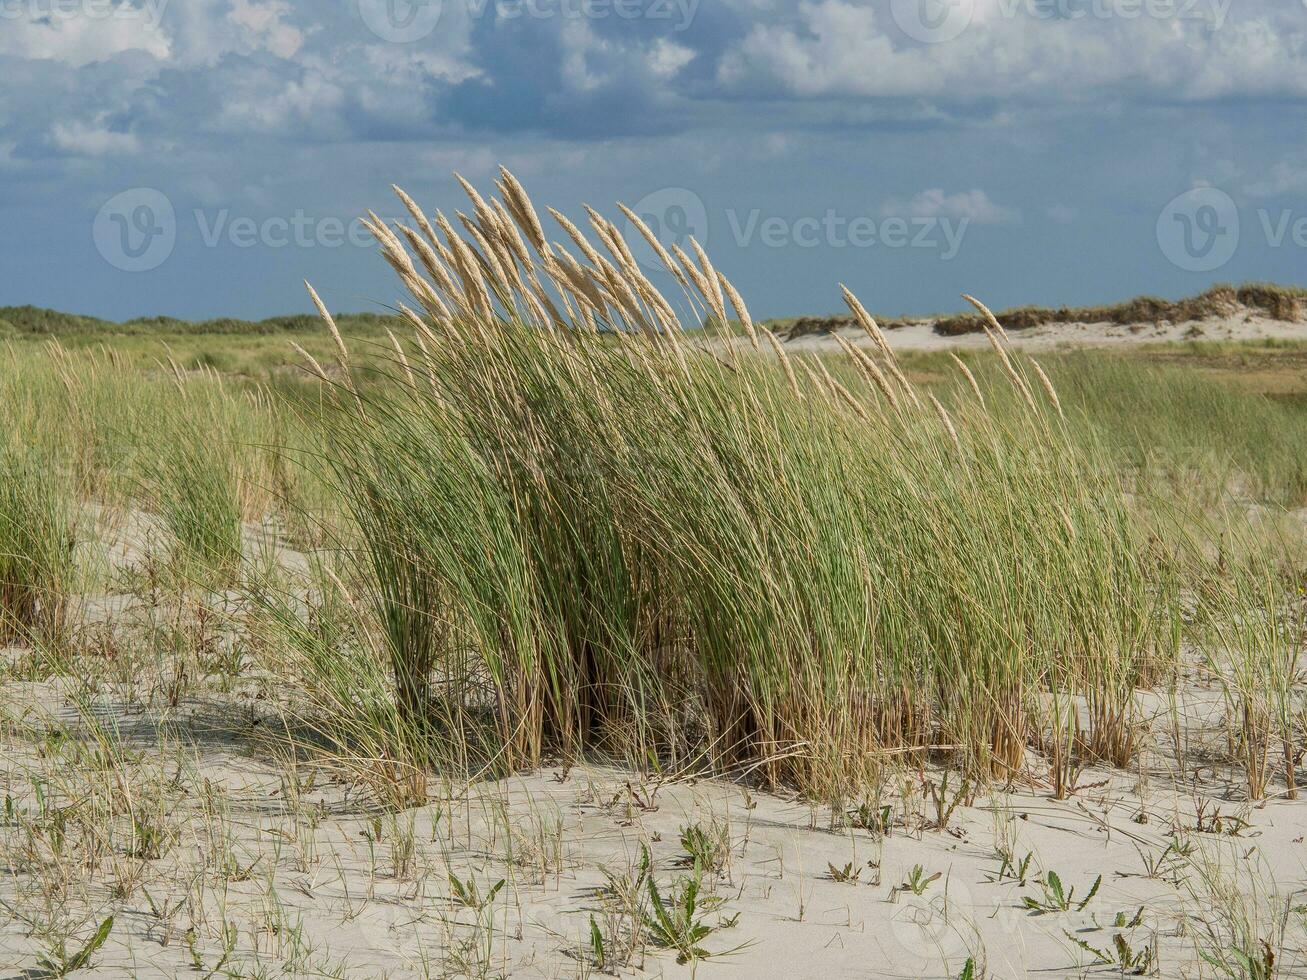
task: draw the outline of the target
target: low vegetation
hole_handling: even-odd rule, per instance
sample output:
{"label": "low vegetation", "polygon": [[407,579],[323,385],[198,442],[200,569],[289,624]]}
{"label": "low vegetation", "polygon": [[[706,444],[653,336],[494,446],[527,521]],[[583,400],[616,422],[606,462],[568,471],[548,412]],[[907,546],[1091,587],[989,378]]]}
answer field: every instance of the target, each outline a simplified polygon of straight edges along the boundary
{"label": "low vegetation", "polygon": [[[1016,331],[1055,324],[1092,324],[1143,325],[1196,322],[1239,315],[1256,315],[1291,323],[1307,321],[1307,289],[1268,283],[1246,283],[1238,286],[1217,285],[1195,296],[1172,300],[1149,296],[1141,296],[1117,303],[1097,306],[1065,307],[1022,306],[997,312],[994,317],[1004,329]],[[936,332],[949,337],[983,333],[988,323],[985,317],[973,312],[926,318],[884,318],[882,328],[892,330],[912,325],[927,324]],[[776,325],[787,339],[827,333],[856,326],[856,320],[849,317],[803,317]]]}
{"label": "low vegetation", "polygon": [[[1266,808],[1297,797],[1306,742],[1301,679],[1305,408],[1182,367],[1090,353],[1025,357],[1005,333],[1020,323],[972,301],[991,347],[982,355],[899,358],[853,293],[844,298],[865,339],[833,356],[799,355],[762,324],[702,250],[667,252],[633,215],[679,294],[660,293],[615,225],[594,213],[586,233],[561,216],[555,241],[519,184],[505,172],[493,200],[473,191],[461,228],[412,204],[411,228],[371,227],[411,298],[393,319],[299,321],[211,326],[213,334],[269,334],[287,351],[255,372],[190,361],[171,341],[206,331],[168,323],[166,348],[141,320],[113,334],[91,320],[66,325],[38,311],[0,311],[16,332],[0,360],[0,623],[4,688],[0,912],[22,926],[25,963],[67,973],[118,955],[138,920],[200,975],[359,975],[312,942],[286,891],[339,904],[341,923],[410,908],[414,947],[395,975],[496,976],[526,958],[523,935],[535,926],[579,972],[638,969],[662,955],[702,970],[760,946],[737,902],[761,880],[768,896],[794,888],[786,921],[807,922],[814,888],[840,903],[880,901],[890,935],[943,918],[965,947],[944,956],[945,975],[986,976],[983,925],[958,919],[956,891],[983,880],[989,900],[1052,937],[1053,970],[1102,965],[1134,976],[1180,960],[1228,976],[1270,976],[1301,953],[1294,892],[1243,881],[1229,850]],[[1126,820],[1147,872],[1110,874],[1036,856],[1009,801],[1022,792],[1084,820]],[[988,823],[1002,868],[959,879],[922,841],[978,833]],[[780,794],[806,808],[805,832],[825,824],[820,861],[785,849],[755,857],[769,826],[797,833]],[[1128,876],[1171,888],[1175,907],[1119,914]],[[584,908],[523,911],[587,877],[595,892]],[[600,862],[587,853],[599,824],[632,839]],[[1280,309],[1251,288],[1207,298]],[[732,796],[698,813],[695,779]],[[1167,773],[1170,815],[1160,816],[1148,783]],[[698,331],[705,320],[744,339],[718,346]],[[1093,794],[1123,784],[1124,816]],[[251,782],[228,785],[233,745]],[[522,802],[522,780],[549,803]]]}

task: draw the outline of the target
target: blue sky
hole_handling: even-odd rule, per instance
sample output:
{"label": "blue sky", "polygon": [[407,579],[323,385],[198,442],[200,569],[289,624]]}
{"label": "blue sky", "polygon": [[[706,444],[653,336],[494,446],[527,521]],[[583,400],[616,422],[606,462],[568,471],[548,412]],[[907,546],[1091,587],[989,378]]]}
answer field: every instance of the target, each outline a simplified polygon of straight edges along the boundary
{"label": "blue sky", "polygon": [[841,280],[881,314],[955,310],[964,291],[998,304],[1098,302],[1145,292],[1179,297],[1218,281],[1257,279],[1307,283],[1307,5],[1299,0],[424,0],[0,0],[0,305],[31,303],[119,319],[139,315],[255,317],[309,309],[299,280],[310,278],[336,310],[380,310],[398,297],[389,269],[350,222],[368,208],[399,218],[389,185],[398,182],[431,210],[465,207],[451,171],[488,186],[499,162],[514,170],[538,202],[575,214],[587,202],[614,217],[619,199],[648,216],[670,241],[694,232],[761,317],[835,311]]}

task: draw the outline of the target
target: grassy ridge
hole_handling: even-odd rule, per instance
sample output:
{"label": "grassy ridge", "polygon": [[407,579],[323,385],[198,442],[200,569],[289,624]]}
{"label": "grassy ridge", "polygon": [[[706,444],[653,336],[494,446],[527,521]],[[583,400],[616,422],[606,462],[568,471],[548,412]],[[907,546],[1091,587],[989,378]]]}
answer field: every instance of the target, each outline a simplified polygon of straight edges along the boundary
{"label": "grassy ridge", "polygon": [[[107,338],[159,335],[229,335],[252,336],[320,332],[320,320],[308,314],[275,317],[254,321],[231,318],[190,321],[167,317],[144,317],[118,322],[29,306],[0,307],[0,334],[42,336]],[[343,315],[337,319],[349,333],[379,332],[396,323],[396,317],[363,313]]]}
{"label": "grassy ridge", "polygon": [[[1121,325],[1170,322],[1178,323],[1230,316],[1243,312],[1256,312],[1269,318],[1290,322],[1307,321],[1307,288],[1267,283],[1247,283],[1237,286],[1219,284],[1198,295],[1177,300],[1168,300],[1150,296],[1139,296],[1118,303],[1085,307],[1064,307],[1024,306],[997,311],[995,317],[1005,330],[1017,330],[1057,323],[1107,323]],[[975,312],[934,317],[884,318],[880,321],[887,330],[928,323],[938,333],[949,336],[983,332],[986,320]],[[773,329],[790,339],[816,334],[822,334],[856,326],[855,320],[846,317],[805,317],[773,323]]]}
{"label": "grassy ridge", "polygon": [[[1264,283],[1246,283],[1239,286],[1217,285],[1196,296],[1174,301],[1147,296],[1140,296],[1120,303],[1094,307],[1056,308],[1029,306],[1000,311],[995,315],[1005,329],[1016,330],[1053,323],[1103,323],[1124,324],[1170,322],[1184,322],[1231,315],[1246,310],[1256,311],[1272,319],[1295,322],[1307,319],[1307,288]],[[975,315],[943,317],[935,323],[936,332],[949,336],[979,332],[983,329],[982,318]]]}
{"label": "grassy ridge", "polygon": [[[1142,295],[1119,303],[1088,307],[1059,307],[1025,306],[998,311],[995,316],[1005,329],[1016,330],[1039,325],[1065,322],[1126,324],[1156,322],[1182,322],[1232,314],[1241,309],[1255,310],[1273,319],[1295,322],[1307,319],[1307,288],[1269,283],[1245,283],[1238,286],[1219,284],[1196,296],[1173,301]],[[0,307],[0,335],[69,336],[228,335],[251,336],[318,332],[321,321],[308,314],[280,316],[254,321],[231,318],[190,321],[167,317],[144,317],[118,322],[30,306]],[[337,324],[345,335],[378,334],[403,322],[399,316],[367,313],[335,314]],[[811,317],[771,322],[774,331],[798,335],[835,329],[828,324],[855,325],[853,318],[825,320]],[[935,330],[948,336],[983,331],[983,318],[975,313],[935,318]],[[890,329],[923,320],[919,318],[880,318],[881,325]]]}

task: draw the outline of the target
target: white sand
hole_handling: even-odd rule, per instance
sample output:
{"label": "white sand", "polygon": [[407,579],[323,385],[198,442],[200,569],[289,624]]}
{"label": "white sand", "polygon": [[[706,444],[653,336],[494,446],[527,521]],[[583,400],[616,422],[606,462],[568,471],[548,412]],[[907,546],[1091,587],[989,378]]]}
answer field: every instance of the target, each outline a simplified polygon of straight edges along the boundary
{"label": "white sand", "polygon": [[[888,834],[852,826],[853,801],[840,811],[720,781],[658,780],[595,766],[547,770],[468,787],[404,813],[384,813],[326,768],[273,755],[278,738],[258,684],[206,682],[172,705],[158,685],[169,676],[163,663],[158,678],[138,676],[130,689],[102,680],[84,692],[90,715],[74,711],[72,680],[8,678],[0,689],[0,795],[13,800],[0,825],[0,978],[27,977],[58,936],[71,934],[70,953],[110,913],[116,927],[86,976],[592,977],[591,916],[615,944],[623,926],[605,916],[603,868],[628,879],[646,844],[664,896],[687,874],[682,827],[718,828],[730,844],[725,868],[705,879],[705,894],[721,903],[701,920],[717,928],[700,943],[712,956],[697,965],[698,975],[732,977],[957,977],[970,956],[993,977],[1119,975],[1067,936],[1107,952],[1120,934],[1134,951],[1156,945],[1161,976],[1219,976],[1200,954],[1218,954],[1238,928],[1273,943],[1286,976],[1307,966],[1307,934],[1296,908],[1307,865],[1307,802],[1246,803],[1224,734],[1220,693],[1197,671],[1182,680],[1174,700],[1140,694],[1151,747],[1133,772],[1087,770],[1071,800],[1050,799],[1046,762],[1031,754],[1024,784],[980,796],[937,828],[926,784],[940,775],[904,772],[887,783],[869,810],[890,807]],[[150,799],[161,799],[168,841],[157,856],[131,856],[128,838],[108,839],[92,867],[72,859],[89,847],[75,831],[59,844],[58,810],[123,784],[143,814]],[[122,571],[148,548],[149,522],[99,517],[109,564]],[[56,725],[89,746],[92,717],[123,746],[115,769],[86,756],[70,766],[67,742],[46,737]],[[1101,874],[1100,891],[1085,908],[1034,915],[1023,902],[1046,894],[1038,879],[1054,872],[1081,899]],[[646,942],[622,974],[689,977],[696,969]],[[123,594],[91,603],[92,618],[150,614],[149,602]],[[502,878],[504,887],[482,913],[455,902],[452,876],[485,894]],[[1031,854],[1025,884],[1001,874],[1003,848],[1018,861]],[[917,865],[930,882],[919,896],[900,888]],[[855,882],[836,881],[829,868],[856,870]]]}
{"label": "white sand", "polygon": [[[1124,325],[1109,323],[1056,323],[1008,332],[1013,345],[1036,350],[1058,348],[1109,347],[1136,344],[1152,344],[1194,340],[1217,341],[1307,340],[1307,324],[1274,320],[1249,312],[1233,316],[1178,323],[1144,323]],[[892,347],[906,351],[930,351],[984,347],[989,344],[983,333],[947,336],[936,333],[930,321],[885,331]],[[786,343],[789,350],[839,352],[838,344],[831,335],[809,335]],[[839,331],[845,340],[860,344],[867,342],[866,334],[856,327]]]}
{"label": "white sand", "polygon": [[[1141,796],[1136,778],[1087,772],[1084,790],[1071,801],[1055,801],[1039,790],[995,794],[959,810],[945,831],[922,828],[920,786],[910,779],[885,797],[895,816],[889,836],[832,825],[828,810],[718,782],[657,784],[605,769],[556,770],[478,786],[465,799],[383,818],[381,840],[373,844],[373,820],[336,785],[324,785],[288,805],[280,770],[241,752],[199,745],[196,772],[226,804],[217,825],[192,802],[173,815],[182,843],[142,874],[144,893],[113,903],[118,925],[101,959],[99,975],[192,976],[187,930],[210,969],[222,956],[222,922],[236,923],[238,939],[228,966],[264,967],[270,976],[411,977],[429,975],[585,976],[590,915],[602,921],[602,866],[627,873],[647,842],[663,892],[685,874],[679,830],[693,823],[724,826],[732,845],[728,867],[705,885],[723,904],[705,922],[735,921],[702,941],[713,956],[698,967],[705,976],[955,977],[970,955],[995,977],[1074,976],[1094,959],[1067,939],[1067,931],[1104,950],[1120,932],[1137,948],[1156,942],[1164,976],[1203,976],[1191,932],[1222,928],[1218,904],[1202,880],[1205,867],[1250,903],[1247,913],[1271,936],[1271,922],[1304,875],[1307,804],[1278,802],[1251,809],[1225,800],[1216,805],[1249,821],[1238,837],[1195,833],[1192,796],[1158,780]],[[1085,909],[1037,915],[1023,908],[1024,896],[1043,896],[1036,877],[1051,870],[1082,897],[1101,874],[1101,890]],[[507,883],[484,918],[450,900],[449,871],[485,890],[502,877]],[[13,970],[34,964],[39,947],[16,921],[0,929],[0,962]],[[1018,858],[1033,854],[1026,884],[999,878],[998,838],[1008,839]],[[632,972],[655,976],[690,975],[671,955],[651,949],[631,963]],[[395,875],[392,858],[398,828],[411,827],[417,842],[412,871]],[[238,871],[223,873],[203,845],[213,834],[228,834]],[[897,889],[916,865],[937,878],[920,896]],[[1177,828],[1196,851],[1187,859],[1162,860]],[[23,908],[23,880],[0,880],[0,899]],[[833,881],[828,866],[861,869],[857,883]],[[12,776],[29,763],[18,753],[6,762]],[[85,887],[93,897],[112,883],[108,876]],[[1147,877],[1147,861],[1162,859],[1161,877]],[[1141,925],[1117,929],[1112,923],[1132,921],[1142,907]],[[151,911],[178,907],[170,921]]]}

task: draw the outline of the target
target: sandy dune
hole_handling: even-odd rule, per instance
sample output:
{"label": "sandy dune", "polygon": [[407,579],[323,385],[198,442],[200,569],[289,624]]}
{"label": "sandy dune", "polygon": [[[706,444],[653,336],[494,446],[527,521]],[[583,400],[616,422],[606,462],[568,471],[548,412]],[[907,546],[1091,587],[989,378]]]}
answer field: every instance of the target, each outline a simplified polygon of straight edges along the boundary
{"label": "sandy dune", "polygon": [[[1187,341],[1307,340],[1307,324],[1275,320],[1251,312],[1238,315],[1177,323],[1141,323],[1124,325],[1113,323],[1056,323],[1008,332],[1013,345],[1034,350],[1067,347],[1107,347]],[[985,347],[989,344],[983,333],[948,336],[936,333],[932,321],[923,321],[885,331],[890,342],[897,351],[929,351]],[[830,334],[811,334],[787,342],[787,348],[797,351],[839,351],[839,345]],[[851,326],[838,331],[847,341],[860,344],[868,339],[859,328]]]}

